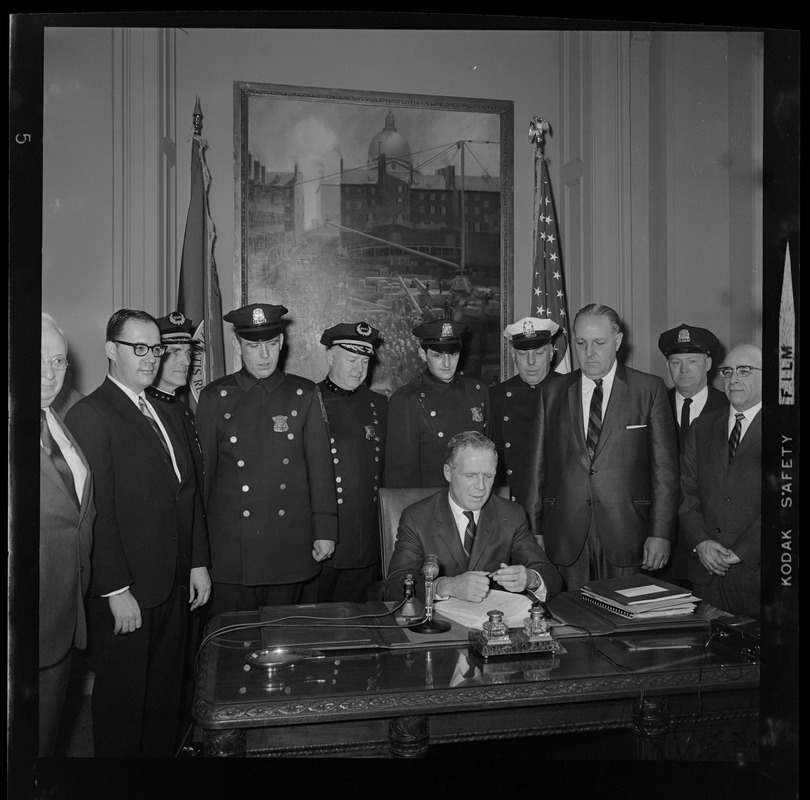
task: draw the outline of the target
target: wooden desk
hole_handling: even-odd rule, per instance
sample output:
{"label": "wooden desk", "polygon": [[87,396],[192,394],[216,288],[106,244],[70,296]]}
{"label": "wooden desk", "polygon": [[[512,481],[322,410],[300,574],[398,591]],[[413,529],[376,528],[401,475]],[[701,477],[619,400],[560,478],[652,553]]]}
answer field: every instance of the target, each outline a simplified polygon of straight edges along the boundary
{"label": "wooden desk", "polygon": [[[707,645],[708,631],[621,635],[562,639],[564,653],[483,659],[467,646],[440,646],[397,650],[327,651],[323,659],[303,661],[271,674],[247,664],[246,655],[262,646],[258,612],[219,615],[209,626],[208,633],[236,623],[249,626],[208,642],[199,656],[193,714],[203,733],[204,756],[285,756],[345,754],[351,756],[423,756],[431,744],[606,730],[634,732],[635,759],[758,760],[759,665],[732,655],[717,656]],[[667,645],[666,649],[638,649],[650,644]]]}

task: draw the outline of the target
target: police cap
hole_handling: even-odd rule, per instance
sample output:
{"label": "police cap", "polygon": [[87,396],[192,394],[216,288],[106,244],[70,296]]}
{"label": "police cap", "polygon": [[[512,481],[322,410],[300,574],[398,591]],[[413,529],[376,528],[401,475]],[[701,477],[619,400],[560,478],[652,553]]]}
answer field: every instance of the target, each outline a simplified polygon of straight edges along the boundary
{"label": "police cap", "polygon": [[184,316],[180,311],[174,311],[166,316],[155,319],[160,332],[161,341],[164,345],[173,344],[199,344],[193,337],[195,327],[192,321]]}
{"label": "police cap", "polygon": [[678,353],[703,353],[710,356],[713,350],[718,346],[719,342],[715,335],[707,329],[689,325],[682,324],[661,334],[658,343],[659,349],[665,357]]}
{"label": "police cap", "polygon": [[379,330],[372,327],[366,321],[355,323],[342,323],[325,330],[321,336],[320,343],[328,347],[339,346],[348,351],[368,355],[372,354],[379,338]]}
{"label": "police cap", "polygon": [[462,347],[462,334],[465,330],[465,325],[448,319],[441,319],[423,323],[412,329],[412,333],[420,339],[420,343],[423,349],[430,349],[442,353],[452,353],[459,352]]}
{"label": "police cap", "polygon": [[282,322],[281,317],[288,313],[288,309],[283,306],[260,303],[254,303],[232,311],[225,315],[222,319],[233,324],[234,332],[241,338],[252,341],[263,341],[276,338],[282,330]]}
{"label": "police cap", "polygon": [[505,327],[503,336],[512,343],[513,348],[520,350],[533,349],[539,348],[550,342],[559,329],[559,325],[552,320],[529,317],[525,317]]}

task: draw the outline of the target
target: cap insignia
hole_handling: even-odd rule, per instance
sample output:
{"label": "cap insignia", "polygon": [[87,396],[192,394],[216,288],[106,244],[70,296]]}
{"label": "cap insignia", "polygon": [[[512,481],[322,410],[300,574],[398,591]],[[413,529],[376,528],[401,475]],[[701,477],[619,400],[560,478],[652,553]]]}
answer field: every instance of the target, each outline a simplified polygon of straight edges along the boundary
{"label": "cap insignia", "polygon": [[689,330],[685,328],[681,328],[678,333],[678,343],[690,343],[691,341]]}
{"label": "cap insignia", "polygon": [[366,337],[370,336],[372,332],[372,328],[367,322],[361,322],[356,325],[355,329],[357,334],[361,336]]}
{"label": "cap insignia", "polygon": [[258,308],[253,310],[252,315],[252,321],[254,325],[265,324],[267,321],[262,308]]}
{"label": "cap insignia", "polygon": [[535,331],[533,324],[531,321],[528,320],[523,323],[523,335],[529,337],[534,335]]}
{"label": "cap insignia", "polygon": [[446,322],[442,324],[441,333],[441,338],[449,338],[453,336],[453,329],[451,323]]}
{"label": "cap insignia", "polygon": [[176,326],[182,325],[185,321],[184,315],[178,311],[176,311],[169,314],[168,317],[169,322]]}

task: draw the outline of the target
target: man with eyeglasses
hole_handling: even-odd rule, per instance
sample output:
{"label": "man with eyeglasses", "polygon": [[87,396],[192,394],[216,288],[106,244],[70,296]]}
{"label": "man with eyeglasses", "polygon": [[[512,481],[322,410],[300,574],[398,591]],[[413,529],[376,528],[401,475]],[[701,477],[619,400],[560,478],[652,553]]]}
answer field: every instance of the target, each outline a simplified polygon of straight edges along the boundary
{"label": "man with eyeglasses", "polygon": [[40,496],[39,567],[39,758],[55,757],[59,726],[71,672],[73,646],[84,651],[87,641],[87,627],[84,604],[89,587],[93,523],[96,515],[90,466],[76,439],[53,408],[53,403],[63,386],[68,365],[66,339],[52,317],[42,312],[41,329]]}
{"label": "man with eyeglasses", "polygon": [[314,381],[278,370],[285,338],[282,319],[288,312],[284,306],[255,302],[226,314],[223,319],[233,325],[233,348],[243,364],[239,370],[207,384],[200,395],[195,419],[203,449],[205,465],[205,510],[211,544],[213,595],[209,612],[212,617],[225,612],[254,611],[263,606],[316,602],[320,563],[332,555],[337,537],[337,508],[335,482],[326,416],[321,395]]}
{"label": "man with eyeglasses", "polygon": [[179,745],[184,649],[189,612],[207,602],[210,591],[208,544],[191,448],[179,414],[167,406],[152,402],[145,391],[155,380],[159,361],[165,350],[155,318],[143,311],[120,309],[107,322],[105,351],[108,359],[108,374],[101,386],[71,407],[66,420],[93,468],[97,513],[92,560],[93,578],[88,607],[92,647],[91,664],[95,674],[92,704],[94,755],[98,757],[174,756]]}
{"label": "man with eyeglasses", "polygon": [[731,408],[700,415],[688,432],[681,461],[681,489],[679,520],[684,539],[691,551],[689,574],[694,593],[714,605],[734,615],[757,615],[760,611],[762,396],[762,350],[754,344],[743,344],[732,349],[719,370]]}

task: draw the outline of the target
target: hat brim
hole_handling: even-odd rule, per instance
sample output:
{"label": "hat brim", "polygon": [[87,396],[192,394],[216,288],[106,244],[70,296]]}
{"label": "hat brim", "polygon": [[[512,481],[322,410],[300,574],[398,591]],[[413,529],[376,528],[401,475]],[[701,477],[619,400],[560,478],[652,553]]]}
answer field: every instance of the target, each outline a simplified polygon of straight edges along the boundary
{"label": "hat brim", "polygon": [[680,347],[676,348],[670,349],[662,352],[666,357],[677,354],[687,354],[689,353],[702,354],[710,356],[711,352],[708,348],[702,347]]}
{"label": "hat brim", "polygon": [[271,327],[265,327],[257,330],[252,328],[246,329],[234,329],[234,332],[239,338],[254,342],[267,341],[277,338],[282,333],[280,325]]}
{"label": "hat brim", "polygon": [[513,338],[511,341],[513,348],[519,350],[538,349],[550,343],[551,341],[551,335],[544,337],[523,338],[519,339]]}
{"label": "hat brim", "polygon": [[423,349],[427,350],[429,349],[439,353],[446,353],[453,354],[462,350],[462,342],[456,342],[445,343],[437,342],[428,342],[422,341],[421,345]]}

